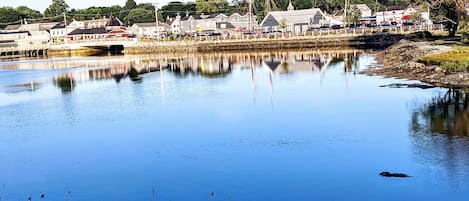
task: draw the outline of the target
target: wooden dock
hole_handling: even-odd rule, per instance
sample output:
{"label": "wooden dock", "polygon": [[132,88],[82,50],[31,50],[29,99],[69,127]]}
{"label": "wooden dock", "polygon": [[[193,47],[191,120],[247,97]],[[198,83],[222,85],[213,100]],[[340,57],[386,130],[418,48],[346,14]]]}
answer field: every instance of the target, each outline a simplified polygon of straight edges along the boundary
{"label": "wooden dock", "polygon": [[0,59],[8,59],[26,57],[35,57],[46,56],[48,53],[49,46],[50,45],[46,44],[44,45],[20,46],[0,47]]}

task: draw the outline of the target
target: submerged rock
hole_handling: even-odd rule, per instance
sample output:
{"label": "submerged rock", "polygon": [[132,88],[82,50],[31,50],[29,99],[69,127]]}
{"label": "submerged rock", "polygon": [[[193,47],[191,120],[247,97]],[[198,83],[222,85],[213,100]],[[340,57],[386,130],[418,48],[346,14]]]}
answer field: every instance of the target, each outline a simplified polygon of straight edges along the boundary
{"label": "submerged rock", "polygon": [[435,88],[436,86],[424,84],[408,84],[398,83],[395,83],[391,84],[378,86],[381,87],[398,88],[415,88],[426,89]]}
{"label": "submerged rock", "polygon": [[388,172],[384,171],[386,172],[382,172],[378,175],[385,177],[392,177],[405,178],[412,177],[408,175],[403,173],[394,173]]}

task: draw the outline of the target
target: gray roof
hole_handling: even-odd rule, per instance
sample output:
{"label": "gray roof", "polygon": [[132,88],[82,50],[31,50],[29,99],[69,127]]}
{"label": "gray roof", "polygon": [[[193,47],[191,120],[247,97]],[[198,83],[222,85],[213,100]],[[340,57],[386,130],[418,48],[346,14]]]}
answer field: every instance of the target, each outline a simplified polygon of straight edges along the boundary
{"label": "gray roof", "polygon": [[363,4],[355,4],[350,6],[354,7],[352,6],[358,7],[356,8],[363,12],[365,11],[369,11],[368,12],[372,10],[367,6],[369,5]]}
{"label": "gray roof", "polygon": [[319,13],[323,14],[321,10],[318,8],[314,8],[310,9],[295,10],[287,11],[275,11],[269,12],[262,22],[261,23],[261,27],[269,16],[273,17],[277,22],[281,22],[282,19],[286,20],[287,24],[298,24],[309,23],[311,18],[313,18],[315,14]]}
{"label": "gray roof", "polygon": [[27,24],[9,25],[4,29],[6,30],[10,30],[27,31],[44,31],[49,30],[54,27],[61,23],[59,22],[49,22],[47,23],[39,23]]}
{"label": "gray roof", "polygon": [[21,26],[21,24],[17,24],[13,25],[9,25],[4,28],[6,30],[16,30],[20,28]]}

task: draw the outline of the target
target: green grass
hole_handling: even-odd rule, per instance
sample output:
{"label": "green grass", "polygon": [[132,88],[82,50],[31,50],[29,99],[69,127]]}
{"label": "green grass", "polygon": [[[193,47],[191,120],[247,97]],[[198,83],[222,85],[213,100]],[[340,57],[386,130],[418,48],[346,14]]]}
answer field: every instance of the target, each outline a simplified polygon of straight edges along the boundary
{"label": "green grass", "polygon": [[425,64],[430,65],[438,65],[442,67],[446,72],[467,72],[469,69],[469,46],[453,46],[453,50],[452,50],[448,52],[436,54],[425,56],[419,59],[419,61]]}

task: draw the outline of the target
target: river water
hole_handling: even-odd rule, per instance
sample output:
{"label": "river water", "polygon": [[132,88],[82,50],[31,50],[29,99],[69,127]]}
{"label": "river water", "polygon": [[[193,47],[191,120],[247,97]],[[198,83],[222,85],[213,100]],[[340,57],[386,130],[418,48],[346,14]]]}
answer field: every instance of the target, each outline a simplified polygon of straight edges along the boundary
{"label": "river water", "polygon": [[[311,51],[194,54],[178,55],[106,56],[9,61],[0,62],[0,200],[39,200],[42,193],[45,200],[102,201],[156,200],[161,201],[218,200],[248,201],[269,200],[279,201],[292,200],[469,200],[469,96],[460,91],[441,88],[409,88],[404,84],[420,84],[419,82],[361,75],[360,70],[377,66],[374,56],[357,50],[315,50]],[[385,178],[378,175],[381,171],[400,172],[413,176],[410,178]]]}

